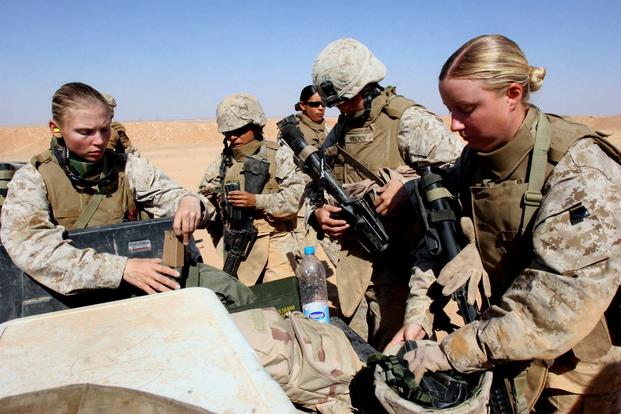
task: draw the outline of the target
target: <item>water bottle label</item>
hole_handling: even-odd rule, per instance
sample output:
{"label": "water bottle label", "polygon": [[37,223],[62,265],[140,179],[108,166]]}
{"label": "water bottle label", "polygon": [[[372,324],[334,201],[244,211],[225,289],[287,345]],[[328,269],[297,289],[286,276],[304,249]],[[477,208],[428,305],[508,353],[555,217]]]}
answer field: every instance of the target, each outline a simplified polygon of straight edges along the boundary
{"label": "water bottle label", "polygon": [[330,322],[329,309],[328,304],[324,302],[312,302],[303,306],[303,313],[307,318],[321,322],[328,323]]}

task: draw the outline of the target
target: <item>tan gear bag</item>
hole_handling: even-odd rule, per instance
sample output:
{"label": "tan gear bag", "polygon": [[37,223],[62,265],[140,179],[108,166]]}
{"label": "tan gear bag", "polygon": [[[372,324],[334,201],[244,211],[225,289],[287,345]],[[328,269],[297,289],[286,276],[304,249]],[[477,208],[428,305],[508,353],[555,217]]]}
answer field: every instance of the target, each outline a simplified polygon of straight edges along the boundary
{"label": "tan gear bag", "polygon": [[230,315],[256,353],[262,365],[282,387],[291,401],[304,407],[324,413],[348,413],[352,411],[349,392],[350,383],[355,374],[361,369],[362,365],[348,340],[341,330],[329,324],[309,320],[299,312],[292,312],[289,318],[283,319],[274,308],[265,308],[249,310]]}

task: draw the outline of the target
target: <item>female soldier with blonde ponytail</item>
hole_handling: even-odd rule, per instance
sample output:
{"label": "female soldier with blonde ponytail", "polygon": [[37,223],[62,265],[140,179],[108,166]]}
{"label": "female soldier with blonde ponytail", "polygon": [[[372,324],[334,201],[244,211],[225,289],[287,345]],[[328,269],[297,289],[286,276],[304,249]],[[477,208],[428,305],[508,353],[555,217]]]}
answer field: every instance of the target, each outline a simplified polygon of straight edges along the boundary
{"label": "female soldier with blonde ponytail", "polygon": [[[468,144],[455,166],[446,173],[445,184],[460,201],[463,210],[462,227],[471,244],[443,268],[437,281],[446,295],[468,282],[468,275],[461,269],[478,265],[483,282],[491,278],[491,306],[484,313],[484,318],[454,331],[439,343],[421,340],[417,349],[406,354],[411,369],[419,376],[428,371],[455,369],[466,373],[493,368],[496,378],[507,378],[513,389],[514,402],[518,412],[621,412],[621,350],[618,331],[619,309],[618,289],[621,274],[621,155],[596,132],[557,116],[545,114],[528,102],[529,94],[541,87],[546,71],[529,65],[522,51],[513,41],[501,35],[484,35],[468,41],[451,56],[443,66],[439,79],[440,94],[451,113],[451,129],[459,133]],[[404,326],[394,341],[433,336],[434,316],[430,311],[432,284],[437,282],[432,272],[416,268],[409,284],[412,289]]]}

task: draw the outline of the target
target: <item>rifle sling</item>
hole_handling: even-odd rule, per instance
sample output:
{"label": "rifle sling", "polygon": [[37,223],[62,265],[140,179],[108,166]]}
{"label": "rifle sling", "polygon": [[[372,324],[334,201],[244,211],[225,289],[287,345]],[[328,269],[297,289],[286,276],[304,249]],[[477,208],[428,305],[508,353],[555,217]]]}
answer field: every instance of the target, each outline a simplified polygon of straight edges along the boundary
{"label": "rifle sling", "polygon": [[382,187],[385,183],[382,179],[365,166],[359,161],[346,151],[340,146],[336,144],[337,152],[344,157],[345,161],[350,164],[363,175],[375,182]]}
{"label": "rifle sling", "polygon": [[103,200],[105,198],[105,194],[98,193],[93,196],[74,224],[72,229],[85,229],[91,219],[95,213],[100,204]]}

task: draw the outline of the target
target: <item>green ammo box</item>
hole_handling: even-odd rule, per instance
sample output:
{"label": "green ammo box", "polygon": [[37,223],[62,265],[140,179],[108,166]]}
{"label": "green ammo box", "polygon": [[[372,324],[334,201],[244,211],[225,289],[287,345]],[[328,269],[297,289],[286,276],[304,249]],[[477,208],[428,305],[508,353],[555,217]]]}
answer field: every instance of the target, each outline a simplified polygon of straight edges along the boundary
{"label": "green ammo box", "polygon": [[251,286],[250,290],[257,296],[257,300],[250,304],[230,309],[231,313],[257,308],[272,307],[276,308],[283,317],[290,311],[301,311],[301,307],[298,282],[297,277],[294,276],[283,279]]}

